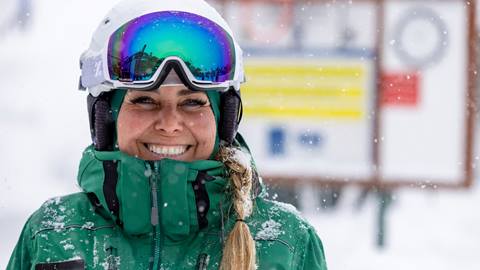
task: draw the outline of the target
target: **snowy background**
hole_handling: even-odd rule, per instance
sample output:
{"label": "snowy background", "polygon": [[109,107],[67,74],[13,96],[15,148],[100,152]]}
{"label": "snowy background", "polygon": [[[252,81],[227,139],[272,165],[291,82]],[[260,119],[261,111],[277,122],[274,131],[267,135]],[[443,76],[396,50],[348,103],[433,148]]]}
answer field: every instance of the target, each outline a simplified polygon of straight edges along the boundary
{"label": "snowy background", "polygon": [[[1,87],[0,112],[0,269],[4,269],[24,223],[30,214],[48,198],[77,191],[76,172],[82,149],[90,143],[87,118],[85,93],[76,90],[78,83],[78,59],[80,54],[88,45],[91,34],[99,21],[116,1],[110,0],[37,0],[32,3],[32,11],[19,24],[14,17],[15,0],[0,0],[0,77]],[[386,234],[386,245],[382,250],[376,246],[378,199],[373,195],[367,198],[364,204],[359,206],[357,201],[361,190],[351,187],[344,189],[335,208],[312,207],[304,214],[316,228],[324,244],[329,270],[374,270],[427,269],[444,270],[451,269],[480,270],[478,255],[480,251],[480,189],[476,183],[470,190],[424,190],[405,189],[394,191],[393,201],[387,213]],[[312,200],[310,205],[319,205],[317,201]],[[270,195],[275,198],[275,192],[271,190]]]}

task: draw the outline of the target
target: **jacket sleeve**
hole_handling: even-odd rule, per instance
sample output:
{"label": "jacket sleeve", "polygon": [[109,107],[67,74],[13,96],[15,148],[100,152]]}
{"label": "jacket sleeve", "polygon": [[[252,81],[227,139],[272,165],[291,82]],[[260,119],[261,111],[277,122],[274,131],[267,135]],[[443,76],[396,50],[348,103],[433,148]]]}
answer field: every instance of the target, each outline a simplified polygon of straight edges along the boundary
{"label": "jacket sleeve", "polygon": [[314,229],[314,228],[310,227],[305,240],[303,257],[302,259],[303,263],[299,264],[299,269],[306,270],[327,270],[326,261],[323,247],[322,243]]}
{"label": "jacket sleeve", "polygon": [[19,240],[16,245],[11,256],[8,264],[5,270],[30,270],[32,266],[32,261],[31,263],[32,257],[32,243],[30,227],[30,218],[25,225],[21,233]]}

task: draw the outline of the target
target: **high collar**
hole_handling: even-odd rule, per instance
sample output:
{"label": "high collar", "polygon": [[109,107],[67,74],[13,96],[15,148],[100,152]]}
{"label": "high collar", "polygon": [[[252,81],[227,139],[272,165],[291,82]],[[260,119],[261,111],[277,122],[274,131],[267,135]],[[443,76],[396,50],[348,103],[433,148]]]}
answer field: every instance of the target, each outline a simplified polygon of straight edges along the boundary
{"label": "high collar", "polygon": [[[168,159],[152,162],[141,160],[119,151],[105,152],[95,151],[91,145],[84,151],[80,165],[78,177],[78,183],[85,192],[95,194],[106,215],[121,224],[124,232],[130,235],[139,235],[151,232],[153,227],[157,224],[170,241],[180,241],[200,230],[199,204],[205,203],[205,198],[198,198],[198,194],[194,191],[195,183],[201,183],[208,196],[207,200],[209,207],[206,216],[208,223],[207,229],[220,229],[222,211],[229,206],[228,196],[225,196],[227,182],[224,165],[219,161],[208,160],[185,162]],[[116,173],[116,183],[113,189],[118,201],[118,217],[113,213],[109,211],[109,195],[106,183],[105,163],[114,164]]]}

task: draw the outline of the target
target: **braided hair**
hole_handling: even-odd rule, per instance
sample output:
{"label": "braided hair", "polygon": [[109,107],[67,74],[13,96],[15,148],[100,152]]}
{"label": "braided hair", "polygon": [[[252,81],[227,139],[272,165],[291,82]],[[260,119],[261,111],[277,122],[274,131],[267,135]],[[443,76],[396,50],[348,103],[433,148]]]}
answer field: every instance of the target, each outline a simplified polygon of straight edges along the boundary
{"label": "braided hair", "polygon": [[252,188],[253,178],[252,167],[244,152],[238,148],[230,146],[220,146],[217,159],[225,164],[230,177],[230,190],[232,197],[233,208],[237,216],[235,224],[226,241],[223,251],[223,255],[220,267],[221,270],[250,270],[255,269],[256,254],[255,243],[245,220],[252,212]]}

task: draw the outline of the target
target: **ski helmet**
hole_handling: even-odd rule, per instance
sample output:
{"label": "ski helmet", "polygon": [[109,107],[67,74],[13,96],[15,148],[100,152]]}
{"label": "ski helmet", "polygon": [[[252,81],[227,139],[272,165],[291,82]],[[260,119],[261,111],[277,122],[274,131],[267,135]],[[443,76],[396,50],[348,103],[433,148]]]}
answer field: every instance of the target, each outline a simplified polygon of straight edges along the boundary
{"label": "ski helmet", "polygon": [[202,0],[180,0],[170,1],[148,0],[125,0],[116,5],[105,17],[95,31],[88,49],[81,55],[80,62],[81,74],[79,88],[89,92],[88,103],[92,136],[95,145],[98,150],[112,150],[115,127],[110,107],[112,96],[112,90],[120,89],[149,90],[157,89],[173,69],[188,88],[200,91],[218,91],[221,96],[219,132],[220,139],[230,145],[235,137],[241,116],[240,84],[245,81],[243,65],[242,52],[225,20],[208,4]]}

